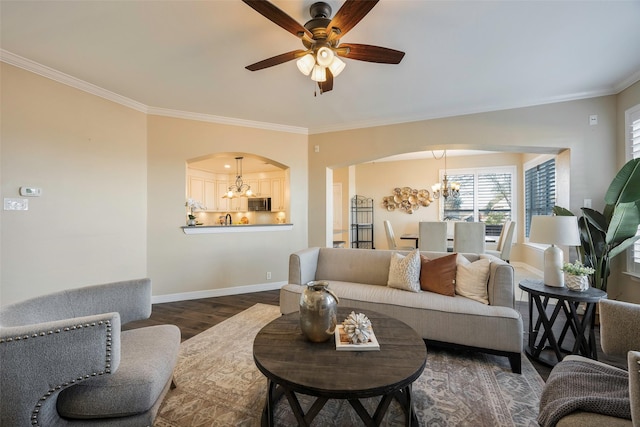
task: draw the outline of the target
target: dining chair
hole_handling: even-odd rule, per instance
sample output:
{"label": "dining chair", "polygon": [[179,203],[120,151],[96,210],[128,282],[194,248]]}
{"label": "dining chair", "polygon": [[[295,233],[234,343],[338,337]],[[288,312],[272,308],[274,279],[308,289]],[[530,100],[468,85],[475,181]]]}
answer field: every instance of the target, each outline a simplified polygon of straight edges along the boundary
{"label": "dining chair", "polygon": [[447,223],[439,221],[421,221],[419,224],[419,238],[418,243],[420,251],[428,251],[447,252]]}
{"label": "dining chair", "polygon": [[486,250],[485,252],[500,258],[508,263],[510,260],[510,256],[512,245],[514,232],[516,223],[513,221],[506,221],[503,227],[495,250]]}
{"label": "dining chair", "polygon": [[416,249],[412,246],[398,246],[396,243],[394,233],[390,221],[384,219],[384,226],[388,243],[388,245],[390,250],[411,250]]}
{"label": "dining chair", "polygon": [[485,239],[485,223],[479,222],[461,222],[455,222],[453,251],[463,253],[485,253],[485,248],[486,244]]}

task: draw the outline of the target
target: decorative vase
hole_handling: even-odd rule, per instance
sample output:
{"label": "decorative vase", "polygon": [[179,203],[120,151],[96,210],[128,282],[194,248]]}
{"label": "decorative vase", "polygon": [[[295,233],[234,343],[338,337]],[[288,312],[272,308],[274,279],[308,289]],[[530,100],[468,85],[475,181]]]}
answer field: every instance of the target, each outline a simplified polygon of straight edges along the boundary
{"label": "decorative vase", "polygon": [[329,283],[325,281],[313,281],[308,283],[300,298],[300,323],[301,329],[306,338],[313,342],[324,342],[333,336],[337,323],[337,310],[338,298],[328,287]]}
{"label": "decorative vase", "polygon": [[187,222],[187,226],[196,226],[196,219],[188,219]]}
{"label": "decorative vase", "polygon": [[586,275],[575,275],[564,273],[564,278],[565,286],[569,289],[575,291],[584,291],[588,289],[590,285],[589,284],[589,277]]}

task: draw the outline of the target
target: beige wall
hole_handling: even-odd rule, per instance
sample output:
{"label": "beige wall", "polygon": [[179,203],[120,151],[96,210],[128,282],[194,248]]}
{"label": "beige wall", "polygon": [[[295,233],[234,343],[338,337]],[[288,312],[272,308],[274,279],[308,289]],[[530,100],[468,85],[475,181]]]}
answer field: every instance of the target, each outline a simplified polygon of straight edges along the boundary
{"label": "beige wall", "polygon": [[[148,140],[148,275],[153,279],[155,295],[179,294],[259,284],[282,282],[288,279],[288,258],[290,253],[307,246],[307,170],[306,135],[295,134],[149,115]],[[185,169],[187,160],[215,153],[229,151],[249,153],[271,159],[289,167],[290,189],[290,208],[288,221],[294,224],[292,231],[193,235],[185,235],[179,227],[185,223]],[[265,280],[267,271],[273,273],[270,281]]]}
{"label": "beige wall", "polygon": [[83,285],[145,276],[147,272],[147,209],[146,116],[141,113],[6,64],[2,63],[1,95],[1,154],[1,189],[3,198],[20,198],[18,191],[21,186],[42,187],[43,196],[29,199],[29,211],[1,211],[1,261],[0,303],[5,304],[37,295]]}

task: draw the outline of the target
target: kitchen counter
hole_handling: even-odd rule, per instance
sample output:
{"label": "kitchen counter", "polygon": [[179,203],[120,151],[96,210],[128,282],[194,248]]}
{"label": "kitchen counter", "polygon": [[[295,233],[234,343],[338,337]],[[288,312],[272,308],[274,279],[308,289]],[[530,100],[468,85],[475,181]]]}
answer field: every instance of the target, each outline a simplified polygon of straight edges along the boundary
{"label": "kitchen counter", "polygon": [[289,231],[293,229],[293,224],[289,223],[283,224],[244,224],[220,225],[207,225],[185,226],[181,227],[185,234],[213,234],[226,233],[249,232],[256,232]]}

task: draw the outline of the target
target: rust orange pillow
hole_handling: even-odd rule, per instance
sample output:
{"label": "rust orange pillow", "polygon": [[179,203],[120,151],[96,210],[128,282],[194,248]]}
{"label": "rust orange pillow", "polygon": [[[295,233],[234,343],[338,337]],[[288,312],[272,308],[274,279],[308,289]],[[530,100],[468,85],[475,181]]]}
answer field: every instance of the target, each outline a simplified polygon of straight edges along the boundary
{"label": "rust orange pillow", "polygon": [[421,257],[420,286],[422,290],[436,293],[448,296],[455,296],[456,263],[457,257],[457,252],[452,254],[430,260],[422,254]]}

